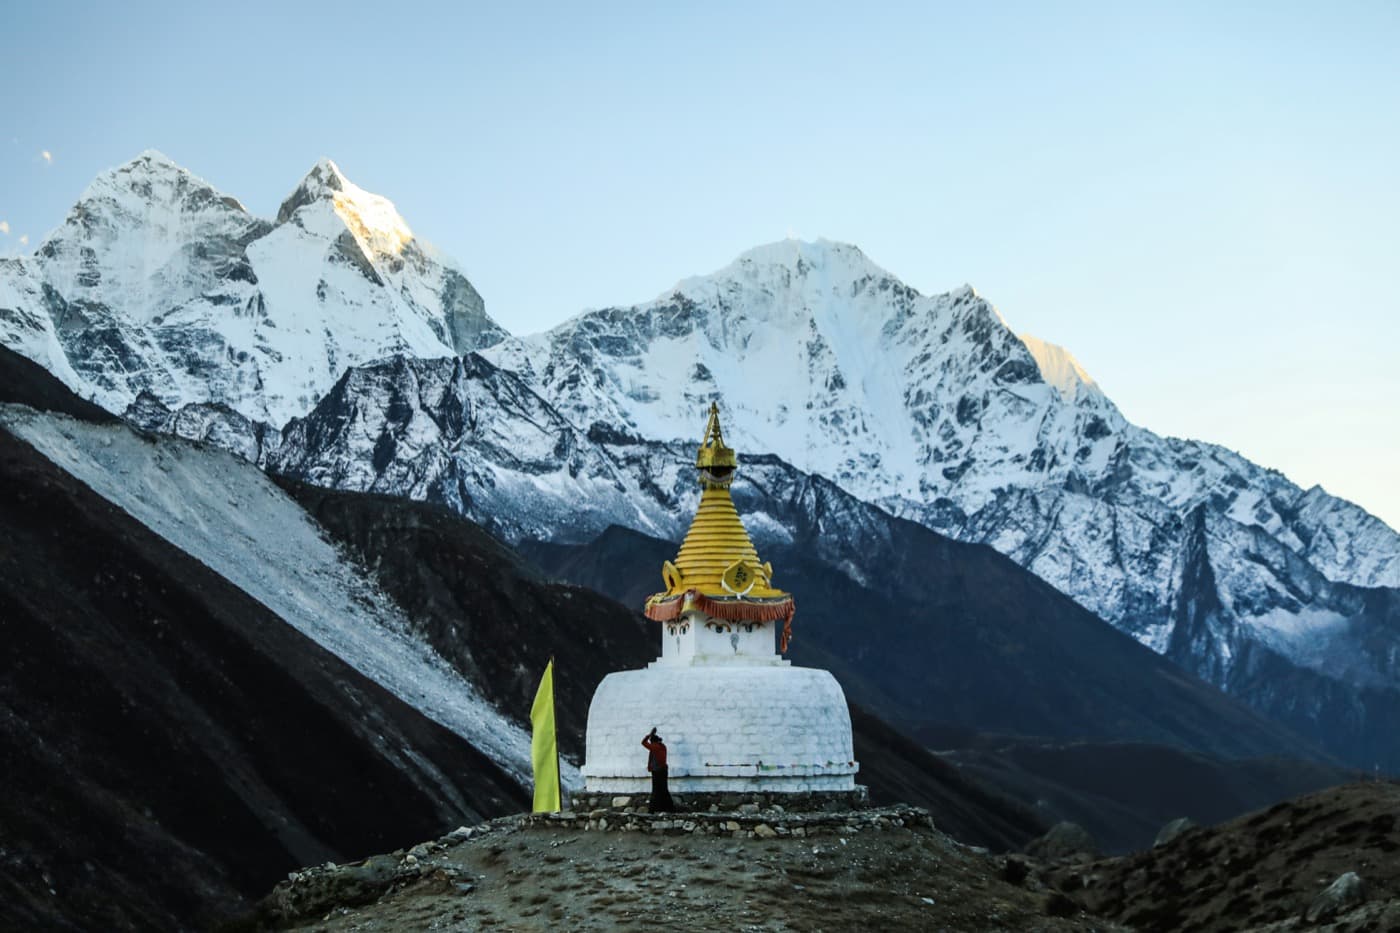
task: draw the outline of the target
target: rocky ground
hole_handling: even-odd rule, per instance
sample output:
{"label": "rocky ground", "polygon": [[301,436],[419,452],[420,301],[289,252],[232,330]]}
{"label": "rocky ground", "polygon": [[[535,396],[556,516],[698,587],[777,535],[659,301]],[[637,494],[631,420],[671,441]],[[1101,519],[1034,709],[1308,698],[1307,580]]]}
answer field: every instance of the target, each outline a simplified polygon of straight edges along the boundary
{"label": "rocky ground", "polygon": [[1031,878],[1004,879],[1005,859],[960,844],[931,826],[926,811],[904,807],[831,814],[790,814],[772,810],[659,816],[613,810],[563,819],[504,818],[401,852],[352,865],[309,869],[280,884],[245,926],[313,930],[395,931],[444,930],[646,930],[681,924],[692,930],[738,931],[951,930],[1115,930],[1121,927],[1083,915],[1075,903]]}
{"label": "rocky ground", "polygon": [[1130,856],[1099,860],[1088,850],[1093,840],[1072,824],[1059,825],[1021,854],[1002,856],[961,844],[934,827],[925,810],[904,806],[829,813],[795,813],[747,804],[736,811],[651,815],[627,802],[590,812],[505,817],[397,852],[348,865],[328,865],[292,874],[235,928],[337,931],[480,930],[639,930],[682,924],[693,930],[1206,931],[1386,931],[1400,929],[1400,783],[1350,784],[1307,795],[1215,827],[1171,826],[1157,846]]}
{"label": "rocky ground", "polygon": [[1370,782],[1344,785],[1293,799],[1214,827],[1189,829],[1162,845],[1126,857],[1094,862],[1065,859],[1044,873],[1042,882],[1068,892],[1090,912],[1141,930],[1290,930],[1383,931],[1400,930],[1400,783]]}

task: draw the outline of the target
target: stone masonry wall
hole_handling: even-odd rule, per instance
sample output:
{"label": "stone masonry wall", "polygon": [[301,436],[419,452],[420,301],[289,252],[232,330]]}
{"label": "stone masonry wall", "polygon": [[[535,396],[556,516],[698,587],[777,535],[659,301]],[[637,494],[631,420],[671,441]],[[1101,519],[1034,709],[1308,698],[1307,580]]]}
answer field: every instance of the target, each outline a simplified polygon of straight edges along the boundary
{"label": "stone masonry wall", "polygon": [[755,806],[731,812],[715,811],[662,814],[649,814],[630,807],[534,814],[523,817],[523,826],[571,828],[583,831],[614,832],[641,832],[680,835],[690,833],[748,838],[847,836],[864,831],[877,831],[906,826],[934,827],[928,810],[904,804],[891,807],[831,812],[790,812],[779,806],[761,810]]}

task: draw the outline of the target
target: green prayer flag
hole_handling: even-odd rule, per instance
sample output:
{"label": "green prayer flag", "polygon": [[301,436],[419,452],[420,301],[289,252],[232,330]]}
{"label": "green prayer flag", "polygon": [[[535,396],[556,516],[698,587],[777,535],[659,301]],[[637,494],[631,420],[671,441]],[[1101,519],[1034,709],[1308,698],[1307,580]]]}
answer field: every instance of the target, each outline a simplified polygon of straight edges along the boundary
{"label": "green prayer flag", "polygon": [[561,796],[554,699],[553,664],[552,658],[547,665],[531,709],[532,735],[532,759],[534,783],[533,812],[556,812],[561,810]]}

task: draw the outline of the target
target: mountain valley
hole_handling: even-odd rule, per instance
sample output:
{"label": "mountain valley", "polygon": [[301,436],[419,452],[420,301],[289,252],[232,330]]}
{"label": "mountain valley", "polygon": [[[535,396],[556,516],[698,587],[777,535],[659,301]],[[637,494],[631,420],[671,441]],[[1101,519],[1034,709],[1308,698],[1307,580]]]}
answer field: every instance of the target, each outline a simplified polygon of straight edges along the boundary
{"label": "mountain valley", "polygon": [[[704,408],[717,399],[741,461],[733,499],[778,584],[796,595],[792,661],[833,671],[847,692],[861,773],[875,803],[924,806],[941,834],[901,840],[958,866],[1025,918],[1058,907],[1133,926],[1208,908],[1179,904],[1153,862],[1044,867],[1033,891],[1003,890],[1002,863],[967,846],[1014,853],[1068,819],[1084,826],[1104,854],[1146,850],[1170,818],[1216,823],[1363,775],[1400,774],[1400,535],[1363,509],[1208,443],[1160,436],[1129,422],[1067,350],[1015,331],[972,287],[922,296],[848,244],[789,240],[757,248],[644,304],[587,311],[540,335],[514,336],[495,321],[461,267],[418,238],[388,200],[359,188],[322,159],[266,219],[154,151],[99,176],[33,255],[0,259],[0,468],[5,474],[0,626],[13,650],[0,671],[0,739],[6,750],[0,872],[3,923],[121,929],[210,925],[245,912],[293,868],[393,851],[481,822],[513,834],[530,785],[529,705],[545,661],[556,658],[564,783],[579,786],[588,700],[606,672],[643,666],[657,655],[656,627],[638,613],[698,504],[693,464]],[[1115,892],[1128,890],[1163,913],[1135,915]],[[1251,904],[1252,918],[1281,923],[1268,905]]]}

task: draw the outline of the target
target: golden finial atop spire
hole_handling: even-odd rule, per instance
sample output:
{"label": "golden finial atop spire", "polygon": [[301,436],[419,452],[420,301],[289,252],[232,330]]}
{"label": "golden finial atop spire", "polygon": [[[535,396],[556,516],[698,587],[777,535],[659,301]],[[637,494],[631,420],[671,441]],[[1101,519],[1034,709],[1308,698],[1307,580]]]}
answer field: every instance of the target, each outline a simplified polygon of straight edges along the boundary
{"label": "golden finial atop spire", "polygon": [[790,595],[771,586],[772,566],[761,561],[728,492],[738,461],[735,451],[724,443],[717,404],[711,403],[705,435],[695,458],[702,490],[699,506],[674,562],[666,561],[662,571],[666,590],[647,599],[646,615],[660,622],[676,618],[688,608],[696,608],[713,617],[756,621],[782,620],[784,624],[782,643],[785,651],[793,607]]}
{"label": "golden finial atop spire", "polygon": [[721,428],[717,403],[712,401],[705,433],[696,457],[696,465],[701,471],[701,481],[704,485],[707,481],[727,483],[732,477],[732,472],[737,466],[737,456],[732,448],[725,445]]}

